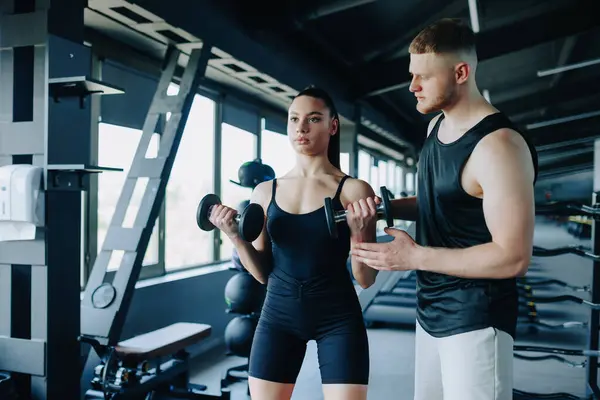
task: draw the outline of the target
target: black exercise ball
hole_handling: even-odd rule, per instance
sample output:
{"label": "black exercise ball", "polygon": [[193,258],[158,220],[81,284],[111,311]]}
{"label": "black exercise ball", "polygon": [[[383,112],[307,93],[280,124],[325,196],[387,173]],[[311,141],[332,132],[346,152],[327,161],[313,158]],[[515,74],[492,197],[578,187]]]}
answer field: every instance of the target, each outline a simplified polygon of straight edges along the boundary
{"label": "black exercise ball", "polygon": [[261,159],[256,159],[256,160],[243,163],[238,170],[238,174],[239,184],[244,187],[254,188],[260,183],[271,180],[275,178],[275,173],[272,167],[262,163]]}
{"label": "black exercise ball", "polygon": [[250,200],[242,200],[238,205],[236,209],[239,214],[241,214],[250,203]]}
{"label": "black exercise ball", "polygon": [[247,314],[259,312],[262,306],[266,292],[265,287],[256,280],[253,276],[246,272],[239,272],[228,281],[225,288],[225,299],[229,312],[240,314]]}
{"label": "black exercise ball", "polygon": [[255,316],[238,316],[231,320],[226,327],[224,335],[225,343],[229,354],[241,357],[249,357],[258,320]]}
{"label": "black exercise ball", "polygon": [[232,269],[242,272],[246,271],[239,257],[239,253],[237,251],[235,247],[232,252]]}

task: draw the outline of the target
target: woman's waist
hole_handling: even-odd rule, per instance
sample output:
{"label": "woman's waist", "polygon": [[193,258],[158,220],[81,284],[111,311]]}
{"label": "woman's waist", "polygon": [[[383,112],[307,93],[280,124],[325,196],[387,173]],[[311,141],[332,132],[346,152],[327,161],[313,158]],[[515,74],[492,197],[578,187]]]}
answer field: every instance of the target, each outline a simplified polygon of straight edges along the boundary
{"label": "woman's waist", "polygon": [[334,299],[340,295],[349,294],[357,295],[347,270],[321,272],[308,275],[295,274],[294,271],[286,271],[280,268],[275,267],[269,276],[267,284],[267,293],[271,293],[275,295],[279,295],[299,297],[325,297],[330,296]]}

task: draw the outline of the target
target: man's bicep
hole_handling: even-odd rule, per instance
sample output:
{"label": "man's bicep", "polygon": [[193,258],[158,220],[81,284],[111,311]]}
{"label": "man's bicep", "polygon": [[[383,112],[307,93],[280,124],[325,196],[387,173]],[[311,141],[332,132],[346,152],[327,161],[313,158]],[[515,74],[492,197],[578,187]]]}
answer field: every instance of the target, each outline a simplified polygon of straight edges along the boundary
{"label": "man's bicep", "polygon": [[489,146],[485,159],[478,171],[479,175],[478,179],[483,190],[483,206],[486,222],[491,233],[493,241],[504,248],[513,250],[520,255],[530,253],[532,245],[535,213],[533,179],[534,174],[531,154],[522,138],[500,138],[494,146]]}

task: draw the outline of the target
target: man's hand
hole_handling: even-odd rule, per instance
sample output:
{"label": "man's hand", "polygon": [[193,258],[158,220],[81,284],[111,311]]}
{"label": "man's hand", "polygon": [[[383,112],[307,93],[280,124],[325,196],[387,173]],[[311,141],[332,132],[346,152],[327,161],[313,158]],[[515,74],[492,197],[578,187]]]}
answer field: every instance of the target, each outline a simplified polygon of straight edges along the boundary
{"label": "man's hand", "polygon": [[414,241],[405,231],[392,228],[385,228],[385,232],[395,238],[391,242],[383,243],[356,243],[350,253],[359,261],[377,270],[393,270],[402,271],[416,269],[415,261],[420,247]]}

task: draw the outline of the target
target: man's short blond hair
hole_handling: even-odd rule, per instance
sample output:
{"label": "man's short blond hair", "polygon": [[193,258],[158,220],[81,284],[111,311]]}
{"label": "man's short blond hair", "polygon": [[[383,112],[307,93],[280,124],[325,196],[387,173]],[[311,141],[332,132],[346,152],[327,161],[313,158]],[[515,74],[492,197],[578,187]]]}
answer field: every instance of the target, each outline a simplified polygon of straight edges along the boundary
{"label": "man's short blond hair", "polygon": [[459,19],[446,18],[438,21],[426,27],[414,38],[409,47],[409,53],[414,54],[421,54],[434,53],[438,54],[453,53],[473,55],[476,57],[476,45],[475,34],[469,26]]}

